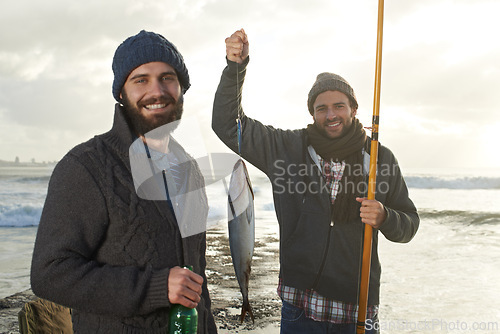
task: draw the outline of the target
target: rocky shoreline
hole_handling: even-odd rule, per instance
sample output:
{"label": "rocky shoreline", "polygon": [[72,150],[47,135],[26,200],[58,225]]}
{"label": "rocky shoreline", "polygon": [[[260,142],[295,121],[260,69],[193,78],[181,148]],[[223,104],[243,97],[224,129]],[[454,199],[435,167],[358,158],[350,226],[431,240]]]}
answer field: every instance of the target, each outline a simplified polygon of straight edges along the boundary
{"label": "rocky shoreline", "polygon": [[[244,322],[240,325],[241,295],[232,264],[226,230],[222,227],[207,231],[207,278],[212,301],[212,310],[220,333],[279,333],[281,302],[276,293],[276,289],[279,270],[278,259],[278,238],[268,235],[256,241],[252,267],[249,296],[255,319],[254,323],[247,317]],[[36,299],[31,290],[26,290],[0,300],[0,334],[19,334],[18,313],[26,302]]]}
{"label": "rocky shoreline", "polygon": [[18,314],[21,309],[25,303],[36,299],[31,290],[26,290],[0,300],[0,334],[18,334],[19,332]]}

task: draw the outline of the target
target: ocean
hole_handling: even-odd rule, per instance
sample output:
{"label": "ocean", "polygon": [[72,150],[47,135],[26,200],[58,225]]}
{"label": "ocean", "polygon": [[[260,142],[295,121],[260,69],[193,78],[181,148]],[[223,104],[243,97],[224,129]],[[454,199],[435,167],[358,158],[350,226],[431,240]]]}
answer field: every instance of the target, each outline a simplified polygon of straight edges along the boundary
{"label": "ocean", "polygon": [[[409,244],[395,244],[380,237],[379,253],[382,264],[382,277],[380,319],[379,325],[383,333],[435,333],[474,332],[489,333],[500,332],[500,284],[496,281],[500,275],[500,171],[492,169],[475,170],[471,169],[403,169],[404,176],[421,217],[421,226],[416,236]],[[0,167],[0,299],[29,288],[29,271],[34,241],[51,173],[53,167]],[[277,226],[269,181],[259,171],[249,168],[255,192],[256,239],[264,243],[268,236],[277,237]],[[210,214],[211,224],[220,228],[221,218],[226,213],[225,196],[217,196],[222,200],[212,202]],[[209,197],[213,190],[208,189]]]}

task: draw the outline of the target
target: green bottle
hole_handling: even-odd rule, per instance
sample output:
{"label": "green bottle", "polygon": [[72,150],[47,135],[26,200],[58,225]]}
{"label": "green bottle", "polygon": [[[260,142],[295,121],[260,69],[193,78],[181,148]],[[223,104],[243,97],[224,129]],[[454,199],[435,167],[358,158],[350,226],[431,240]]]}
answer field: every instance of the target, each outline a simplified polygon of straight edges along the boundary
{"label": "green bottle", "polygon": [[[196,308],[189,308],[179,304],[174,304],[171,308],[170,312],[169,323],[169,334],[197,334],[198,314]],[[192,266],[187,266],[186,269],[193,270]]]}

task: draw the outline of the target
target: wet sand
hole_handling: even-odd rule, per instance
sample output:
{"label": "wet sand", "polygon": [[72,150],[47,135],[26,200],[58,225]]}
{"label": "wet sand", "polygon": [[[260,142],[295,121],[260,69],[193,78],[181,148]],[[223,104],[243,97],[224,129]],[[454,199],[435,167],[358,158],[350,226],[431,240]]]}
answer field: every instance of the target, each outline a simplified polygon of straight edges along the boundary
{"label": "wet sand", "polygon": [[281,308],[281,302],[276,292],[279,270],[278,247],[279,239],[268,235],[256,240],[252,266],[249,294],[249,298],[255,320],[253,324],[248,314],[242,325],[240,321],[242,299],[237,280],[234,273],[226,231],[221,228],[209,230],[207,236],[208,246],[207,253],[207,276],[212,302],[212,309],[220,333],[241,333],[245,332],[260,333],[279,333],[279,327]]}
{"label": "wet sand", "polygon": [[[218,226],[207,231],[207,278],[212,301],[212,310],[220,333],[279,333],[279,326],[281,302],[276,293],[279,269],[278,260],[278,238],[267,234],[256,240],[252,267],[249,296],[255,319],[253,324],[248,314],[244,322],[240,324],[240,318],[242,299],[232,264],[227,233],[225,226]],[[0,334],[8,334],[19,333],[18,313],[25,302],[37,298],[28,290],[0,300]]]}

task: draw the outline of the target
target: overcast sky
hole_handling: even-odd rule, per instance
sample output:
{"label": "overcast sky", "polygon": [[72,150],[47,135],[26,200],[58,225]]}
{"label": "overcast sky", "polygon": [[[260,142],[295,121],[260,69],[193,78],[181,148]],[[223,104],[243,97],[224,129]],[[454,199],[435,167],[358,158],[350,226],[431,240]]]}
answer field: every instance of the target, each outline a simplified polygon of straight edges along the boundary
{"label": "overcast sky", "polygon": [[[105,0],[16,0],[5,3],[0,14],[0,135],[0,159],[28,161],[34,158],[38,161],[59,160],[71,147],[111,128],[114,102],[111,92],[112,75],[111,64],[115,49],[124,39],[144,29],[160,33],[175,44],[183,55],[190,73],[192,86],[185,95],[185,114],[195,117],[209,130],[213,98],[225,61],[224,39],[242,26],[249,36],[251,57],[244,89],[243,108],[248,115],[268,124],[283,128],[301,128],[312,121],[307,109],[307,95],[318,73],[328,71],[342,75],[354,87],[360,107],[357,114],[365,126],[371,125],[373,98],[378,0],[263,0],[245,1],[223,0]],[[385,0],[380,142],[392,149],[403,167],[500,167],[497,133],[500,127],[500,19],[500,0]]]}

